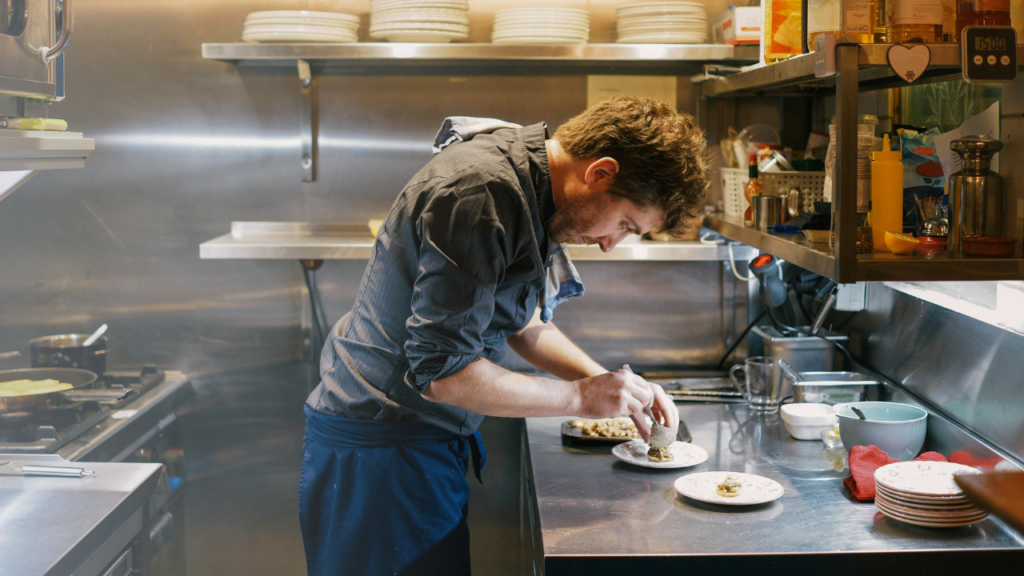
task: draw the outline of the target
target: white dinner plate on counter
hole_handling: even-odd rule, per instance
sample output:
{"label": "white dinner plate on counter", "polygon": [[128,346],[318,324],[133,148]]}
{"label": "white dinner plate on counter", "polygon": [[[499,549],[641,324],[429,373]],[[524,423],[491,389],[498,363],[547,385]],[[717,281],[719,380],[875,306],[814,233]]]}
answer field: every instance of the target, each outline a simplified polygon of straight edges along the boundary
{"label": "white dinner plate on counter", "polygon": [[673,457],[672,461],[660,462],[651,461],[647,456],[649,445],[641,440],[634,440],[629,442],[616,445],[612,450],[612,454],[622,461],[632,465],[649,468],[664,469],[670,469],[694,466],[704,462],[710,457],[705,449],[687,442],[674,441],[670,447],[670,451]]}
{"label": "white dinner plate on counter", "polygon": [[[783,487],[776,481],[757,475],[734,472],[721,471],[688,474],[677,479],[674,483],[675,491],[681,495],[696,500],[709,503],[725,505],[751,505],[767,503],[780,498],[784,493]],[[717,492],[717,486],[723,482],[729,476],[734,476],[743,486],[741,493],[734,497],[722,497]]]}

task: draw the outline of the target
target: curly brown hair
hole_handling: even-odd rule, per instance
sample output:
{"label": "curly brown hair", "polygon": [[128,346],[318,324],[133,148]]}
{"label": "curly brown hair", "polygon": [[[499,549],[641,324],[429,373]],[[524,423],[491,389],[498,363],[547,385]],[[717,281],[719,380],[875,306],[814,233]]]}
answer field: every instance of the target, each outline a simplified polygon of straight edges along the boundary
{"label": "curly brown hair", "polygon": [[578,159],[612,157],[618,162],[620,170],[614,177],[609,192],[625,198],[643,208],[658,208],[664,212],[665,220],[658,231],[679,237],[697,215],[709,184],[707,177],[706,139],[692,116],[673,110],[657,99],[618,96],[594,106],[560,126],[553,136],[570,155]]}

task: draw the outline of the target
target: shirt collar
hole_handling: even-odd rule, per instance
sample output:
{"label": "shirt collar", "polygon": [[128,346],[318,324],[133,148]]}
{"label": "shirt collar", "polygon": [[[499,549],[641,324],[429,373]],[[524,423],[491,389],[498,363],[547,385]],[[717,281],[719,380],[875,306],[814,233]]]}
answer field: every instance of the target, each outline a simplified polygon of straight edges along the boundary
{"label": "shirt collar", "polygon": [[527,155],[530,167],[531,178],[536,192],[540,219],[545,228],[555,212],[551,178],[546,143],[548,136],[547,126],[544,122],[522,128],[522,138],[528,153]]}

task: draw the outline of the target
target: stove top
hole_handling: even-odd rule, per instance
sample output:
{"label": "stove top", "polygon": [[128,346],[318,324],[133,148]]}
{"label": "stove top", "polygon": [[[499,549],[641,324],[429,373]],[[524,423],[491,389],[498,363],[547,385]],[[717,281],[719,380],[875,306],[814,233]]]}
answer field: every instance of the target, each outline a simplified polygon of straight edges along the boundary
{"label": "stove top", "polygon": [[[163,370],[154,366],[144,366],[139,372],[108,372],[96,382],[92,389],[70,391],[62,395],[61,404],[29,412],[20,412],[0,414],[0,453],[26,453],[47,454],[58,453],[84,436],[96,436],[104,427],[109,427],[108,420],[133,420],[143,407],[150,408],[153,403],[146,400],[149,396],[160,395],[153,389],[160,388],[168,378]],[[180,373],[172,372],[173,389],[184,388],[183,384],[189,384],[188,378]]]}

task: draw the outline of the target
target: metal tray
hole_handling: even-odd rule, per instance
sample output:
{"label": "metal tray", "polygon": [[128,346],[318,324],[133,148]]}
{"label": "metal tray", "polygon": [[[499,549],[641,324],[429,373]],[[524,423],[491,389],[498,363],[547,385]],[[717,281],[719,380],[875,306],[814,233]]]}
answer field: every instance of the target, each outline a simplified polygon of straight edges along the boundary
{"label": "metal tray", "polygon": [[794,402],[813,402],[831,404],[860,401],[867,399],[868,393],[871,388],[880,384],[878,380],[864,374],[853,372],[801,372],[804,382],[792,383]]}

